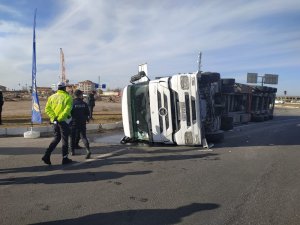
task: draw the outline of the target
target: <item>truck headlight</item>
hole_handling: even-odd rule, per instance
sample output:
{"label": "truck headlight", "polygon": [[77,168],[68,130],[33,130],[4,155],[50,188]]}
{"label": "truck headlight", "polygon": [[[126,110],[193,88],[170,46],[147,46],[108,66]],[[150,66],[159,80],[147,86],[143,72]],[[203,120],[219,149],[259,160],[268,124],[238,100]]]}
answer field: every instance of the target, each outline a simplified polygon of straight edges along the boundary
{"label": "truck headlight", "polygon": [[192,145],[193,143],[193,136],[192,132],[185,132],[184,136],[185,140],[185,144],[188,145]]}
{"label": "truck headlight", "polygon": [[180,79],[181,88],[184,90],[188,90],[189,88],[189,80],[188,76],[181,76]]}

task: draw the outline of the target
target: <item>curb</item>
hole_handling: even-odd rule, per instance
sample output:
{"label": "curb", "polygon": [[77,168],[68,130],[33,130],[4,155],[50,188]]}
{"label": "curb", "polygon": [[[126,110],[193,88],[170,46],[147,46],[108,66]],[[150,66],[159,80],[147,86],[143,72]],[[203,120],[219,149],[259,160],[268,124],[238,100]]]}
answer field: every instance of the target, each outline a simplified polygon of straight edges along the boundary
{"label": "curb", "polygon": [[[123,126],[122,121],[113,123],[105,124],[87,124],[87,131],[90,132],[97,132],[103,130],[110,130],[123,128]],[[3,136],[7,137],[8,136],[23,136],[24,134],[24,132],[32,130],[31,129],[31,127],[19,127],[15,128],[0,128],[0,137]],[[41,134],[41,136],[46,136],[53,133],[53,129],[52,126],[48,125],[49,126],[34,126],[33,129],[35,131],[39,131]]]}

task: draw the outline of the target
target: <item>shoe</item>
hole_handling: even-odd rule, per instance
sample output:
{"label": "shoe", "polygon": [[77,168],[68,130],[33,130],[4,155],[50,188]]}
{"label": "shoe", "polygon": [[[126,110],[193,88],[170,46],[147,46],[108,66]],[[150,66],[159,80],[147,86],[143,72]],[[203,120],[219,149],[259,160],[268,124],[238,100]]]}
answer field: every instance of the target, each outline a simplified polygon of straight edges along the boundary
{"label": "shoe", "polygon": [[42,158],[42,162],[43,160],[45,164],[50,165],[51,165],[50,156],[44,155]]}
{"label": "shoe", "polygon": [[63,165],[72,163],[73,161],[71,159],[67,158],[63,158],[62,163]]}
{"label": "shoe", "polygon": [[90,159],[91,153],[92,152],[88,152],[86,155],[85,159]]}

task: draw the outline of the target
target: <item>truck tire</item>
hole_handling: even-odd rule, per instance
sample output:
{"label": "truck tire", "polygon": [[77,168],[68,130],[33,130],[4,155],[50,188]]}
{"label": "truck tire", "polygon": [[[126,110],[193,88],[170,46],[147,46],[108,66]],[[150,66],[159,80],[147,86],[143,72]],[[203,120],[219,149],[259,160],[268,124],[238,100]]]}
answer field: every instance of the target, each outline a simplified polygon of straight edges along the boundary
{"label": "truck tire", "polygon": [[224,110],[224,106],[220,105],[221,106],[216,106],[214,107],[215,115],[217,116],[221,116]]}
{"label": "truck tire", "polygon": [[231,78],[227,78],[229,79],[221,79],[221,81],[222,87],[223,85],[228,86],[233,86],[235,83],[235,79]]}
{"label": "truck tire", "polygon": [[242,124],[247,124],[250,120],[250,114],[241,114],[241,115],[240,119]]}
{"label": "truck tire", "polygon": [[255,115],[257,116],[252,116],[251,121],[256,122],[263,122],[264,120],[264,116],[260,115]]}
{"label": "truck tire", "polygon": [[230,93],[234,93],[234,87],[232,86],[222,86],[221,89],[221,93],[229,94]]}
{"label": "truck tire", "polygon": [[264,86],[256,86],[255,89],[260,92],[268,92],[268,87]]}
{"label": "truck tire", "polygon": [[262,92],[264,87],[262,86],[256,86],[255,89],[255,91],[260,92]]}
{"label": "truck tire", "polygon": [[222,117],[221,120],[221,127],[220,129],[224,131],[232,130],[233,128],[233,117]]}
{"label": "truck tire", "polygon": [[273,120],[273,115],[269,115],[269,119],[272,120]]}
{"label": "truck tire", "polygon": [[222,131],[216,131],[218,132],[206,134],[205,136],[208,142],[217,143],[219,143],[223,141],[224,139],[224,132]]}
{"label": "truck tire", "polygon": [[270,120],[269,119],[269,115],[264,115],[263,118],[264,116],[264,121]]}
{"label": "truck tire", "polygon": [[206,73],[201,73],[200,79],[202,80],[200,82],[204,84],[212,83],[217,82],[220,80],[220,74],[215,72],[204,72]]}

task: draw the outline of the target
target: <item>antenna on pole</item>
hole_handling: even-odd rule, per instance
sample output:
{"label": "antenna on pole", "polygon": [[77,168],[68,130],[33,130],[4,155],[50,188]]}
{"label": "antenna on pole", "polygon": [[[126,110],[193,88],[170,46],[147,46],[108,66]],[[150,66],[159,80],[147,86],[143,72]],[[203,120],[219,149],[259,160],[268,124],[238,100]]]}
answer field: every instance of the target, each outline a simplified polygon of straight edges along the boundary
{"label": "antenna on pole", "polygon": [[202,56],[202,52],[199,53],[198,64],[198,72],[201,72],[201,68],[202,64],[201,66]]}
{"label": "antenna on pole", "polygon": [[62,82],[66,82],[67,81],[66,78],[65,69],[65,65],[64,54],[62,48],[60,48],[60,52],[61,64],[61,70],[62,68],[61,75],[61,80]]}

